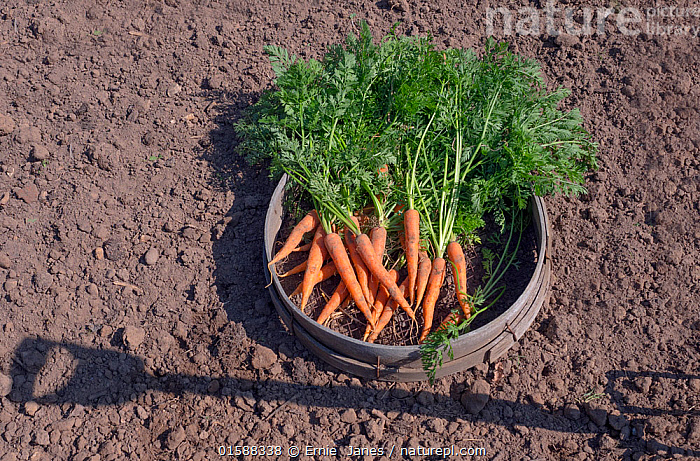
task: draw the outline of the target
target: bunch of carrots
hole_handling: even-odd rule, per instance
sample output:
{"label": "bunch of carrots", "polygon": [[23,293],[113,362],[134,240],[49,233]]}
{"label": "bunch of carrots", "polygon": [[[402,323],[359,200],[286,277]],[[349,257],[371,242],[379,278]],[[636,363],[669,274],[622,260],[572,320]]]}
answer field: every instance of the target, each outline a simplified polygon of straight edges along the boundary
{"label": "bunch of carrots", "polygon": [[[446,273],[445,259],[440,258],[430,259],[426,251],[421,248],[420,227],[420,213],[411,208],[399,213],[403,220],[401,236],[407,276],[399,283],[397,269],[384,267],[388,229],[381,225],[374,226],[366,233],[362,232],[357,217],[352,216],[353,227],[345,227],[342,232],[326,232],[316,210],[312,210],[294,227],[281,248],[267,266],[272,269],[291,254],[298,251],[308,251],[308,257],[301,263],[278,276],[282,278],[304,272],[303,280],[289,297],[301,294],[300,309],[304,311],[316,285],[329,279],[337,274],[342,279],[316,319],[321,324],[325,325],[335,312],[353,302],[364,317],[367,325],[362,339],[374,343],[382,331],[390,322],[399,307],[414,322],[419,321],[415,312],[422,312],[420,342],[425,339],[433,327],[434,311]],[[471,317],[472,309],[463,290],[467,280],[467,268],[464,253],[460,244],[453,240],[448,247],[448,257],[453,269],[454,283],[461,310],[457,318],[452,314],[445,320],[455,322]],[[309,244],[301,244],[306,235],[313,236]],[[396,210],[400,212],[402,207],[397,205]]]}

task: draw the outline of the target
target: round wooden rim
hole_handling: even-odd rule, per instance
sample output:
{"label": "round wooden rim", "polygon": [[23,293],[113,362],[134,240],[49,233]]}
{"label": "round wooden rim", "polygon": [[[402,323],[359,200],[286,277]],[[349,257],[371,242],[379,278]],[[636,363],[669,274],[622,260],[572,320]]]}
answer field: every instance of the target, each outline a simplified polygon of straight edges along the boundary
{"label": "round wooden rim", "polygon": [[[335,367],[363,377],[397,381],[414,381],[428,379],[421,366],[419,346],[390,346],[367,343],[341,334],[316,322],[298,309],[287,297],[276,274],[270,272],[267,268],[267,262],[271,259],[274,242],[282,221],[282,200],[287,179],[285,175],[279,182],[272,196],[266,217],[263,255],[266,277],[273,301],[283,321],[308,349]],[[461,336],[452,343],[454,360],[446,358],[437,376],[442,376],[467,369],[479,363],[497,360],[527,331],[549,294],[551,270],[551,244],[548,219],[544,202],[539,196],[533,199],[533,218],[537,234],[538,258],[531,280],[516,301],[503,313],[491,322]]]}

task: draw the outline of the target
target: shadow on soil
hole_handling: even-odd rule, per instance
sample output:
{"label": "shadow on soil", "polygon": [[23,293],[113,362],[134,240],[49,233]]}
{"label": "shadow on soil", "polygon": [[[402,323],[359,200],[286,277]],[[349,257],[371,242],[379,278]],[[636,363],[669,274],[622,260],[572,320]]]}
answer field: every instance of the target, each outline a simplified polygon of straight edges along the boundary
{"label": "shadow on soil", "polygon": [[[11,371],[13,383],[9,399],[21,404],[31,401],[52,405],[75,404],[91,407],[110,405],[136,399],[141,393],[152,390],[178,395],[191,394],[208,394],[209,377],[173,374],[156,377],[146,371],[143,362],[139,357],[122,352],[89,348],[68,343],[59,343],[37,338],[27,338],[15,350]],[[396,401],[401,399],[389,396],[388,390],[371,389],[365,386],[315,386],[268,380],[262,386],[273,389],[273,393],[260,392],[259,400],[270,396],[271,404],[278,405],[280,395],[292,396],[286,401],[294,401],[298,405],[311,407],[320,406],[343,408],[348,400],[367,402],[369,407],[385,412],[397,410]],[[512,401],[492,399],[489,405],[491,411],[506,406],[515,414],[529,415],[529,420],[518,425],[561,432],[599,433],[589,444],[593,450],[599,448],[603,433],[593,429],[584,417],[578,422],[570,422],[537,406]],[[622,402],[617,387],[640,377],[686,380],[700,376],[665,372],[634,372],[616,370],[608,373],[608,392],[613,402]],[[693,452],[666,445],[652,438],[642,439],[638,435],[633,439],[625,438],[618,443],[630,453],[641,447],[663,453],[681,453],[691,457],[700,457],[700,451]],[[645,417],[656,415],[676,415],[675,411],[658,408],[643,408],[618,404],[618,410],[634,430],[643,432]],[[428,408],[404,405],[405,412],[438,417],[453,421],[463,416],[437,403]],[[260,381],[225,378],[226,384],[235,396],[260,385]],[[55,376],[62,376],[58,388],[45,386],[43,382],[56,383]],[[687,416],[700,415],[700,409],[683,412]],[[285,402],[261,417],[268,417],[286,404]],[[235,397],[218,395],[224,400]]]}
{"label": "shadow on soil", "polygon": [[271,299],[264,288],[265,282],[262,258],[263,227],[268,204],[276,183],[269,180],[267,165],[250,166],[237,150],[238,142],[234,126],[243,115],[243,110],[259,99],[261,92],[243,91],[232,92],[213,90],[205,90],[210,103],[210,113],[216,126],[202,142],[201,159],[209,164],[214,173],[210,179],[211,189],[231,197],[232,204],[212,235],[212,255],[214,259],[213,284],[217,300],[222,302],[228,321],[241,326],[246,336],[258,343],[274,350],[278,349],[279,343],[278,338],[286,333],[281,329],[271,333],[269,327],[272,311]]}

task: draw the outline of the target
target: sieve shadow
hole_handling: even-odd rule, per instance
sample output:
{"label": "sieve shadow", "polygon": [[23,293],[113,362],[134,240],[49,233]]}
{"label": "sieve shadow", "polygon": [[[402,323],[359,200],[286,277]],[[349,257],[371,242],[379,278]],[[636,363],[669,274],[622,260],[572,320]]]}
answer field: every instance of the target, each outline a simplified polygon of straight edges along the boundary
{"label": "sieve shadow", "polygon": [[[678,373],[663,371],[646,371],[613,370],[606,372],[607,384],[605,388],[605,392],[620,414],[641,439],[646,438],[646,451],[658,455],[671,457],[677,455],[700,458],[700,450],[685,450],[679,447],[669,445],[664,443],[647,433],[647,424],[650,418],[656,416],[669,416],[684,419],[700,416],[700,394],[696,400],[696,404],[687,409],[674,409],[647,407],[625,403],[625,395],[620,388],[624,388],[630,390],[636,387],[635,381],[639,378],[648,378],[652,383],[661,380],[669,380],[673,382],[687,382],[694,379],[700,379],[700,374]],[[628,449],[625,453],[631,456],[635,450]],[[693,431],[691,427],[686,427],[687,432]]]}
{"label": "sieve shadow", "polygon": [[[677,409],[664,409],[638,406],[624,403],[624,395],[619,389],[619,387],[631,388],[634,384],[632,383],[639,378],[649,377],[653,382],[663,379],[675,381],[689,381],[695,379],[700,380],[700,374],[678,373],[666,372],[644,371],[613,370],[606,373],[607,380],[606,391],[612,401],[616,403],[617,409],[623,414],[629,414],[647,416],[657,416],[661,415],[680,416],[700,416],[700,406],[689,410]],[[700,396],[698,396],[698,402],[700,405]]]}
{"label": "sieve shadow", "polygon": [[[537,405],[492,398],[479,418],[468,415],[450,399],[435,399],[435,403],[426,407],[418,405],[410,394],[402,397],[391,396],[387,389],[374,389],[365,385],[323,386],[284,382],[271,379],[263,381],[224,377],[222,387],[229,389],[228,395],[209,393],[211,378],[181,374],[168,374],[156,376],[147,371],[141,358],[124,352],[91,348],[69,343],[29,337],[23,340],[14,351],[10,372],[13,383],[8,399],[21,404],[31,401],[46,405],[78,404],[87,407],[116,405],[135,400],[146,391],[159,391],[177,396],[188,394],[205,394],[236,402],[236,397],[256,388],[256,401],[267,401],[270,414],[260,414],[263,419],[280,410],[280,396],[287,396],[298,405],[310,407],[347,408],[349,402],[362,402],[365,408],[443,418],[449,422],[479,419],[514,430],[514,425],[544,429],[564,433],[585,433],[598,434],[589,443],[593,449],[600,448],[601,439],[607,429],[593,429],[584,416],[578,421],[570,421]],[[681,453],[688,457],[700,457],[700,452],[671,446],[652,438],[645,439],[643,435],[619,441],[629,454],[641,450],[654,450],[660,453]],[[644,416],[676,413],[666,410],[618,404],[618,409],[635,425]],[[632,373],[617,370],[610,372],[608,392],[614,402],[620,402],[622,394],[615,386],[621,376],[628,380]],[[634,376],[648,376],[687,380],[700,377],[696,375],[667,373],[639,372]],[[503,411],[507,406],[509,414],[522,415],[517,421],[509,422],[503,418],[485,417]],[[58,375],[59,386],[49,387],[43,381],[55,382]],[[50,381],[42,379],[47,372],[51,377]],[[690,411],[691,416],[700,413]]]}

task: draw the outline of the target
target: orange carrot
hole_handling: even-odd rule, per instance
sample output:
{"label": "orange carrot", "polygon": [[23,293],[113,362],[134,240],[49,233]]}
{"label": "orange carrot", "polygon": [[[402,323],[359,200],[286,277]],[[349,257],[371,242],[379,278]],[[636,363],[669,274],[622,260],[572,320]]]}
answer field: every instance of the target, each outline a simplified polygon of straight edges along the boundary
{"label": "orange carrot", "polygon": [[[390,297],[388,292],[384,286],[378,284],[379,288],[380,287],[376,298],[374,303],[372,312],[374,321],[377,322],[383,311],[386,304]],[[396,282],[398,278],[398,272],[392,268],[389,272],[389,274],[394,282]],[[371,327],[368,325],[363,336],[363,340],[366,340],[371,332]]]}
{"label": "orange carrot", "polygon": [[415,314],[406,300],[402,292],[391,278],[388,272],[381,263],[379,259],[375,254],[370,238],[365,234],[360,234],[356,240],[358,252],[366,264],[370,272],[377,277],[380,283],[385,286],[390,295],[409,316],[413,320],[415,320]]}
{"label": "orange carrot", "polygon": [[377,322],[377,326],[375,328],[366,340],[366,341],[370,343],[374,343],[378,337],[381,332],[390,321],[397,306],[394,300],[392,298],[385,307],[380,317]]}
{"label": "orange carrot", "polygon": [[[381,315],[384,309],[388,303],[390,299],[390,295],[387,289],[382,285],[380,285],[380,289],[379,298],[375,304],[375,321],[377,321]],[[390,277],[394,282],[398,283],[398,278],[399,274],[395,269],[391,269],[389,272]],[[401,289],[401,286],[398,287]]]}
{"label": "orange carrot", "polygon": [[419,342],[423,342],[430,332],[432,326],[434,313],[434,308],[438,298],[444,277],[446,261],[442,258],[438,257],[433,260],[432,268],[427,288],[423,302],[423,313],[424,323]]}
{"label": "orange carrot", "polygon": [[[363,336],[362,340],[366,342],[368,337],[372,331],[372,329],[371,325],[367,324]],[[374,315],[374,310],[373,313]],[[376,320],[375,321],[376,323]]]}
{"label": "orange carrot", "polygon": [[415,299],[415,293],[418,264],[418,258],[420,234],[419,226],[420,222],[419,212],[414,209],[409,209],[404,212],[405,251],[409,283],[409,293],[410,303],[413,304]]}
{"label": "orange carrot", "polygon": [[368,285],[370,296],[374,304],[376,301],[376,299],[379,293],[379,287],[380,285],[377,279],[370,273]]}
{"label": "orange carrot", "polygon": [[440,330],[447,328],[448,325],[453,324],[458,324],[462,322],[465,318],[463,313],[450,312],[445,318],[437,329]]}
{"label": "orange carrot", "polygon": [[326,247],[334,262],[337,269],[349,292],[359,309],[373,327],[375,324],[372,318],[371,312],[363,295],[361,287],[356,277],[351,263],[340,236],[336,233],[331,233],[326,235],[325,241]]}
{"label": "orange carrot", "polygon": [[456,294],[462,311],[467,319],[471,316],[471,310],[466,293],[467,288],[466,263],[465,255],[460,244],[456,241],[451,241],[447,247],[447,252],[448,258],[452,264],[452,270],[454,278],[455,288]]}
{"label": "orange carrot", "polygon": [[299,244],[305,234],[315,229],[320,223],[318,215],[316,211],[312,210],[295,226],[284,245],[275,256],[268,264],[268,269],[291,253]]}
{"label": "orange carrot", "polygon": [[387,235],[387,229],[381,226],[377,226],[372,228],[369,235],[375,254],[382,262],[385,250]]}
{"label": "orange carrot", "polygon": [[348,307],[351,301],[352,301],[352,297],[348,294],[340,306],[339,309],[342,310]]}
{"label": "orange carrot", "polygon": [[302,292],[302,290],[303,282],[301,283],[299,283],[296,288],[289,296],[289,298],[291,298]]}
{"label": "orange carrot", "polygon": [[[317,274],[316,279],[314,285],[318,284],[328,279],[337,273],[334,262],[329,262],[328,264],[324,265],[321,269]],[[302,293],[303,285],[303,280],[289,296],[290,298],[298,294]]]}
{"label": "orange carrot", "polygon": [[310,296],[313,288],[316,283],[316,278],[317,274],[320,270],[327,255],[327,251],[324,243],[325,231],[320,224],[315,233],[309,255],[307,265],[302,284],[302,298],[300,308],[303,312]]}
{"label": "orange carrot", "polygon": [[[362,289],[362,292],[365,299],[370,307],[373,303],[373,297],[369,290],[369,272],[363,260],[357,253],[356,237],[350,229],[345,229],[345,241],[351,261],[352,261],[357,279]],[[357,219],[353,217],[353,221],[358,224]]]}
{"label": "orange carrot", "polygon": [[[374,319],[377,320],[383,311],[387,303],[390,298],[390,295],[386,288],[382,285],[380,285],[380,290],[378,296],[378,298],[375,302],[375,315]],[[398,273],[395,269],[391,269],[389,272],[390,277],[394,282],[398,282]]]}
{"label": "orange carrot", "polygon": [[284,278],[288,276],[294,275],[305,271],[307,267],[307,264],[308,260],[303,261],[303,262],[286,272],[277,276],[280,278]]}
{"label": "orange carrot", "polygon": [[333,312],[338,309],[341,304],[348,296],[348,291],[343,281],[342,280],[336,288],[334,292],[317,319],[317,322],[321,324],[325,324],[330,317]]}
{"label": "orange carrot", "polygon": [[298,252],[309,251],[312,245],[312,242],[309,242],[309,243],[302,245],[291,251],[293,252]]}
{"label": "orange carrot", "polygon": [[415,307],[420,306],[427,286],[431,270],[432,263],[426,252],[422,251],[419,254],[419,262],[416,281],[416,292]]}
{"label": "orange carrot", "polygon": [[[377,321],[377,324],[374,330],[368,339],[368,342],[374,343],[383,329],[390,321],[397,306],[395,300],[390,300],[384,308],[380,317]],[[408,277],[400,284],[400,289],[406,296],[408,289]]]}
{"label": "orange carrot", "polygon": [[[383,264],[383,258],[385,250],[387,234],[386,228],[381,226],[377,226],[372,228],[369,235],[375,252],[375,255],[378,256]],[[371,275],[370,277],[369,288],[375,301],[379,291],[380,284],[376,276]]]}

